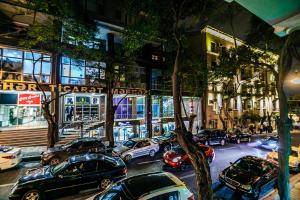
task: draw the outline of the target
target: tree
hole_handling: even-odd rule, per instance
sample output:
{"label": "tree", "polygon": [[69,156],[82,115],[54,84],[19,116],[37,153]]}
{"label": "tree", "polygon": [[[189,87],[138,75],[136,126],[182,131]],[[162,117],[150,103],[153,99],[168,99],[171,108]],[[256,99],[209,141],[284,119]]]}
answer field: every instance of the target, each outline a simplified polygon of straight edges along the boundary
{"label": "tree", "polygon": [[[174,0],[166,1],[142,1],[129,0],[128,3],[129,12],[132,16],[136,16],[135,23],[128,27],[127,28],[124,33],[125,43],[128,50],[127,52],[139,50],[147,41],[157,41],[161,42],[168,53],[170,51],[172,60],[170,60],[172,68],[172,88],[174,108],[174,118],[176,126],[175,131],[177,135],[177,139],[179,143],[188,154],[196,174],[198,194],[197,192],[197,199],[213,199],[212,184],[209,167],[203,152],[198,150],[198,145],[193,142],[192,137],[192,133],[188,131],[183,122],[181,106],[182,90],[184,86],[183,78],[184,67],[188,60],[189,59],[183,56],[186,49],[186,43],[187,33],[197,26],[200,27],[206,22],[206,14],[209,10],[209,6],[212,5],[212,1],[206,1],[202,0],[194,1],[189,0],[179,1]],[[201,70],[201,66],[199,66],[199,71]]]}

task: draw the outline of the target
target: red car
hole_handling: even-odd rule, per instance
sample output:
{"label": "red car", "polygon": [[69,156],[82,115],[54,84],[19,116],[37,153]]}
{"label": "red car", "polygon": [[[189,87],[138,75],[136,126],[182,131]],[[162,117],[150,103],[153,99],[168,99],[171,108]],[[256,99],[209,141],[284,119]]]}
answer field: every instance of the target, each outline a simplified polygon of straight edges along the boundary
{"label": "red car", "polygon": [[[186,169],[187,165],[191,164],[189,157],[182,148],[180,145],[173,147],[173,148],[165,153],[164,152],[163,159],[163,160],[166,165],[171,167],[182,171]],[[200,149],[205,152],[206,157],[209,163],[211,163],[214,159],[215,155],[214,150],[212,147],[204,145],[200,143],[198,144]]]}

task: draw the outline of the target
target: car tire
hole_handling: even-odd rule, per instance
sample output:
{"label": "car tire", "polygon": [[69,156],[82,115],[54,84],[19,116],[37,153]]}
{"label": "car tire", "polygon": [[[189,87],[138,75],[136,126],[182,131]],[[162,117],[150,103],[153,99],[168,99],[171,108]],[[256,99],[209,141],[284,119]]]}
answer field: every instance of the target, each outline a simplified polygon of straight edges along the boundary
{"label": "car tire", "polygon": [[184,162],[180,164],[182,165],[179,166],[179,171],[185,171],[187,167],[187,164]]}
{"label": "car tire", "polygon": [[241,140],[238,138],[236,142],[238,143],[236,144],[240,144]]}
{"label": "car tire", "polygon": [[149,155],[150,157],[154,157],[155,155],[155,150],[150,150]]}
{"label": "car tire", "polygon": [[33,189],[31,190],[30,190],[26,192],[25,193],[22,197],[22,200],[41,200],[43,199],[42,196],[41,192],[39,190]]}
{"label": "car tire", "polygon": [[225,140],[223,138],[220,143],[222,147],[223,146],[225,145]]}
{"label": "car tire", "polygon": [[207,141],[205,141],[204,145],[208,146],[209,144],[209,142]]}
{"label": "car tire", "polygon": [[56,165],[60,163],[60,158],[56,157],[54,157],[50,159],[49,164],[52,165]]}
{"label": "car tire", "polygon": [[127,163],[130,163],[132,159],[132,156],[131,155],[127,155],[124,157],[124,161]]}
{"label": "car tire", "polygon": [[107,189],[112,183],[111,179],[109,178],[105,178],[101,180],[99,185],[99,189],[102,191]]}
{"label": "car tire", "polygon": [[166,152],[170,150],[171,148],[171,146],[169,145],[165,145],[163,148],[163,152]]}

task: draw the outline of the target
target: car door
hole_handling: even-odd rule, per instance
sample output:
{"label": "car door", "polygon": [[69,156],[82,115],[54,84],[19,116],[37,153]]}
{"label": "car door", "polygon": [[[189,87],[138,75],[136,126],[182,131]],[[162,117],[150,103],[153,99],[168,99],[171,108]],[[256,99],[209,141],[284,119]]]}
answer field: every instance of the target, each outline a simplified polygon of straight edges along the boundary
{"label": "car door", "polygon": [[59,173],[54,175],[53,179],[46,182],[45,185],[46,190],[44,191],[47,193],[58,194],[63,193],[61,194],[68,193],[72,193],[70,192],[81,190],[82,186],[82,177],[81,173],[79,169],[79,165],[82,163],[72,163],[63,168]]}
{"label": "car door", "polygon": [[150,151],[151,149],[152,151],[151,147],[151,143],[148,141],[143,141],[143,146],[141,150],[142,151],[142,155],[149,155]]}
{"label": "car door", "polygon": [[97,170],[98,168],[98,162],[94,160],[90,160],[92,161],[86,161],[80,164],[79,166],[80,172],[81,170],[82,179],[81,179],[84,184],[83,186],[82,184],[82,189],[88,189],[93,188],[98,186],[99,174]]}
{"label": "car door", "polygon": [[139,142],[138,141],[134,148],[132,152],[133,156],[134,157],[138,157],[142,155],[142,151],[143,145],[142,141]]}

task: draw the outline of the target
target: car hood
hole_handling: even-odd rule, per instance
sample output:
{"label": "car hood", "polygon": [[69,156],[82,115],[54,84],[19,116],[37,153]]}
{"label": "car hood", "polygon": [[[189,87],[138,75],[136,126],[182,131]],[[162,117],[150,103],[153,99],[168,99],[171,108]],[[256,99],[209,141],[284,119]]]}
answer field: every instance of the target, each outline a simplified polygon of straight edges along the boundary
{"label": "car hood", "polygon": [[53,177],[51,171],[50,173],[50,168],[49,166],[45,166],[45,167],[38,168],[31,171],[30,170],[28,174],[23,176],[19,179],[19,183],[24,183],[32,181],[41,180],[51,178]]}
{"label": "car hood", "polygon": [[255,182],[256,182],[259,177],[254,175],[254,174],[249,173],[237,167],[234,167],[232,166],[226,169],[224,176],[225,174],[225,179],[228,178],[237,182],[244,185],[250,185]]}
{"label": "car hood", "polygon": [[117,154],[121,154],[131,149],[127,147],[122,145],[122,146],[114,148],[113,151],[119,153]]}

